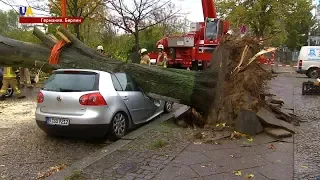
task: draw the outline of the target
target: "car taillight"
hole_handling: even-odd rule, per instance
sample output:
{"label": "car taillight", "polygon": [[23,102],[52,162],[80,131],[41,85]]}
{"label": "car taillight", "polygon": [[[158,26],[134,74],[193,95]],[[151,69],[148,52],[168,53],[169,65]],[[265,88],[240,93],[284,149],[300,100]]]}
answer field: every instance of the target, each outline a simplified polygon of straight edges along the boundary
{"label": "car taillight", "polygon": [[38,92],[37,99],[37,103],[42,103],[44,101],[44,97],[42,93],[40,92]]}
{"label": "car taillight", "polygon": [[298,64],[298,68],[301,69],[302,67],[302,60],[299,60]]}
{"label": "car taillight", "polygon": [[86,94],[80,97],[79,102],[81,105],[88,106],[103,106],[107,105],[107,104],[104,99],[102,95],[98,92],[96,93],[94,93]]}

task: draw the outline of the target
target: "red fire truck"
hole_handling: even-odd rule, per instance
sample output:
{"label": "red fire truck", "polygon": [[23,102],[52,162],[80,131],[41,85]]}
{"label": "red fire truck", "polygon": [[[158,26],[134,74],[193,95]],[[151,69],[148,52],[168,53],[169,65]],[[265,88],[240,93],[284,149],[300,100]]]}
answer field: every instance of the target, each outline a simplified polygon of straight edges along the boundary
{"label": "red fire truck", "polygon": [[[226,34],[229,29],[229,22],[221,19],[217,18],[216,8],[215,5],[214,0],[202,0],[202,5],[204,20],[204,22],[191,23],[190,29],[190,33],[180,36],[172,36],[166,37],[158,41],[156,45],[162,44],[164,46],[164,50],[168,55],[168,67],[177,68],[189,68],[193,70],[202,70],[206,68],[211,60],[212,54],[215,48],[219,43],[223,35]],[[158,53],[156,52],[149,53],[150,58],[154,61],[157,59]]]}

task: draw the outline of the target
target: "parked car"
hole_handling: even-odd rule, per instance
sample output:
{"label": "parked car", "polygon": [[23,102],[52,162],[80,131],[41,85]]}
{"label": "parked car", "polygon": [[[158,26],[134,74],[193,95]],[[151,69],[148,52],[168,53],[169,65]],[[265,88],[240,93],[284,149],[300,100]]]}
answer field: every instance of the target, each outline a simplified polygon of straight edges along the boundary
{"label": "parked car", "polygon": [[320,66],[320,46],[302,46],[299,53],[298,59],[297,68],[296,72],[301,74],[305,74],[310,78],[318,78],[318,75],[317,70]]}
{"label": "parked car", "polygon": [[43,131],[50,135],[75,136],[83,135],[93,137],[102,137],[107,135],[114,140],[121,138],[127,133],[128,129],[133,128],[135,125],[147,122],[164,112],[168,112],[172,111],[173,103],[153,99],[147,96],[130,75],[126,73],[112,73],[94,70],[78,69],[60,69],[53,72],[38,93],[37,102],[37,106],[35,114],[37,124]]}

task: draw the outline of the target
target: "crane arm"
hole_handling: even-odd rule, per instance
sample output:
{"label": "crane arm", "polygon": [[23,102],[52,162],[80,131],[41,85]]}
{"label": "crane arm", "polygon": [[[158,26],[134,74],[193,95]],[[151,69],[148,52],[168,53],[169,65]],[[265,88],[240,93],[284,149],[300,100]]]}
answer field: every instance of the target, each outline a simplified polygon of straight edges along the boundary
{"label": "crane arm", "polygon": [[214,0],[200,0],[202,1],[202,5],[203,13],[204,20],[206,20],[206,18],[217,18],[217,16],[215,4]]}

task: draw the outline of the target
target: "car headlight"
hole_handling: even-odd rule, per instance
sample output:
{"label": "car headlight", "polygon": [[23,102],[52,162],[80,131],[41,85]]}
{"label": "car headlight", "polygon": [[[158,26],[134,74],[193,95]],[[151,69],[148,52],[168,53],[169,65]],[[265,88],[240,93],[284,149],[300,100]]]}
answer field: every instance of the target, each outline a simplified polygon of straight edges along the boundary
{"label": "car headlight", "polygon": [[154,104],[159,107],[161,103],[161,101],[159,100],[154,100]]}

